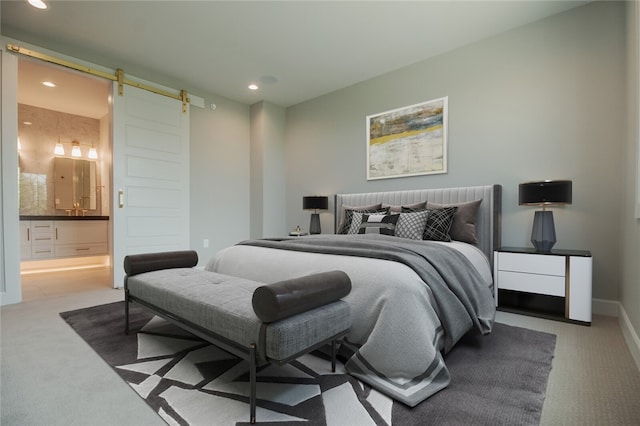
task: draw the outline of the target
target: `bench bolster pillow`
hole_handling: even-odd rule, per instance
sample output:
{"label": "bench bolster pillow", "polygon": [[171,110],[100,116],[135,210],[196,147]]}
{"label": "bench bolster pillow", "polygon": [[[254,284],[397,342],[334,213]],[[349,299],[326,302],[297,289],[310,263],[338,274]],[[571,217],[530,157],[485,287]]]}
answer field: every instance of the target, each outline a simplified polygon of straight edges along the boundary
{"label": "bench bolster pillow", "polygon": [[266,324],[295,315],[335,301],[349,294],[351,290],[351,280],[344,271],[331,271],[304,276],[258,287],[253,293],[252,302],[254,311],[259,319]]}
{"label": "bench bolster pillow", "polygon": [[198,256],[196,251],[189,250],[180,251],[153,253],[133,255],[126,256],[124,260],[124,267],[125,273],[129,276],[159,270],[177,268],[191,268],[196,266],[198,262]]}

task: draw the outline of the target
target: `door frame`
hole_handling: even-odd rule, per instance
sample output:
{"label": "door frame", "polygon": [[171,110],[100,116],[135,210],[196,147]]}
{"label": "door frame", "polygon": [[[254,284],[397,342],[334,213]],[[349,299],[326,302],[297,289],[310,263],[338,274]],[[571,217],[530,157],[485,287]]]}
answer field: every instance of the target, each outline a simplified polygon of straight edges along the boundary
{"label": "door frame", "polygon": [[18,247],[20,243],[19,226],[18,177],[18,161],[17,140],[18,134],[17,109],[17,94],[18,58],[2,49],[0,52],[2,97],[0,109],[1,113],[2,141],[0,148],[0,171],[2,175],[2,193],[0,197],[0,235],[2,239],[0,247],[0,305],[19,303],[22,299],[22,293],[20,271],[20,260]]}

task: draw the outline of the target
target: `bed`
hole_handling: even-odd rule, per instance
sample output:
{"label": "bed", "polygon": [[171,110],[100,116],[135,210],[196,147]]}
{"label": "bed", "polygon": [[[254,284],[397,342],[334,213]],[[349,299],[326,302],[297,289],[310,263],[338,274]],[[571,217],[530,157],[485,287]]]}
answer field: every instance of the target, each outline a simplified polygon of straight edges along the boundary
{"label": "bed", "polygon": [[[471,330],[484,334],[490,333],[495,315],[492,272],[493,249],[500,246],[501,188],[498,184],[468,187],[348,194],[336,194],[335,201],[336,234],[245,241],[219,251],[206,265],[207,270],[268,283],[331,270],[343,270],[352,280],[352,291],[345,299],[351,306],[353,323],[340,352],[346,359],[345,367],[349,373],[381,392],[409,406],[414,406],[447,386],[451,380],[443,357],[462,336]],[[445,240],[449,237],[450,241],[425,241],[424,237]],[[414,232],[421,226],[425,227],[418,237]],[[447,236],[441,233],[449,225]]]}

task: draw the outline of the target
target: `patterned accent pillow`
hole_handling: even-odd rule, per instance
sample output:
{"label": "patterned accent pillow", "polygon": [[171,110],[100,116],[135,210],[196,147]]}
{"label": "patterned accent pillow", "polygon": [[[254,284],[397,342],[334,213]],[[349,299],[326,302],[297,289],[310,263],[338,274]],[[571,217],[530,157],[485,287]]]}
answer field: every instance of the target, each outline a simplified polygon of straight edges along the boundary
{"label": "patterned accent pillow", "polygon": [[421,210],[423,211],[407,212],[401,213],[396,227],[395,236],[403,238],[419,240],[423,239],[423,235],[426,227],[429,211],[427,210]]}
{"label": "patterned accent pillow", "polygon": [[342,205],[340,211],[339,224],[336,233],[341,234],[346,234],[349,229],[350,223],[350,217],[348,222],[346,216],[348,210],[364,212],[371,211],[376,211],[379,209],[383,208],[381,202],[376,204],[364,205],[358,206]]}
{"label": "patterned accent pillow", "polygon": [[423,239],[428,240],[443,241],[450,242],[451,238],[449,234],[453,221],[454,216],[457,210],[457,207],[446,207],[441,209],[428,209],[429,213],[425,230],[423,235]]}
{"label": "patterned accent pillow", "polygon": [[345,234],[357,234],[360,226],[362,222],[362,218],[363,214],[389,214],[389,208],[379,208],[375,209],[370,209],[366,210],[356,209],[345,209],[345,218],[343,228],[340,233]]}
{"label": "patterned accent pillow", "polygon": [[381,214],[362,214],[362,222],[358,232],[358,234],[366,234],[370,233],[388,235],[393,236],[395,233],[396,225],[400,215],[398,214],[389,215]]}
{"label": "patterned accent pillow", "polygon": [[[422,239],[427,240],[450,242],[451,238],[449,234],[453,221],[453,218],[457,210],[457,207],[446,207],[441,209],[426,209],[429,213],[427,219],[426,227],[425,228]],[[402,209],[409,211],[412,209]]]}
{"label": "patterned accent pillow", "polygon": [[455,203],[445,205],[428,202],[426,207],[429,209],[434,209],[448,207],[457,207],[458,209],[454,216],[452,225],[449,234],[453,240],[461,241],[473,244],[477,243],[476,221],[477,221],[478,212],[482,199],[481,199],[469,202]]}

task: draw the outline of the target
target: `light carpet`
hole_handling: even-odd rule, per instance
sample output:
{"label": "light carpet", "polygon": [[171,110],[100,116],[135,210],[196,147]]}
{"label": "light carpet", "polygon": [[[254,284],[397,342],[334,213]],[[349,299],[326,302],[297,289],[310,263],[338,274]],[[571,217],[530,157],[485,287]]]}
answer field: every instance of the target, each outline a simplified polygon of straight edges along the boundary
{"label": "light carpet", "polygon": [[[462,425],[538,425],[555,347],[555,335],[497,323],[489,336],[480,336],[473,332],[466,335],[444,359],[453,377],[450,386],[412,409],[394,401],[345,373],[343,366],[339,362],[336,373],[331,373],[329,361],[320,354],[306,355],[285,366],[266,366],[259,371],[257,390],[258,399],[257,424],[282,425]],[[131,335],[124,335],[124,301],[104,305],[61,313],[66,321],[169,425],[243,425],[248,423],[248,363],[201,340],[135,305],[130,306]]]}

